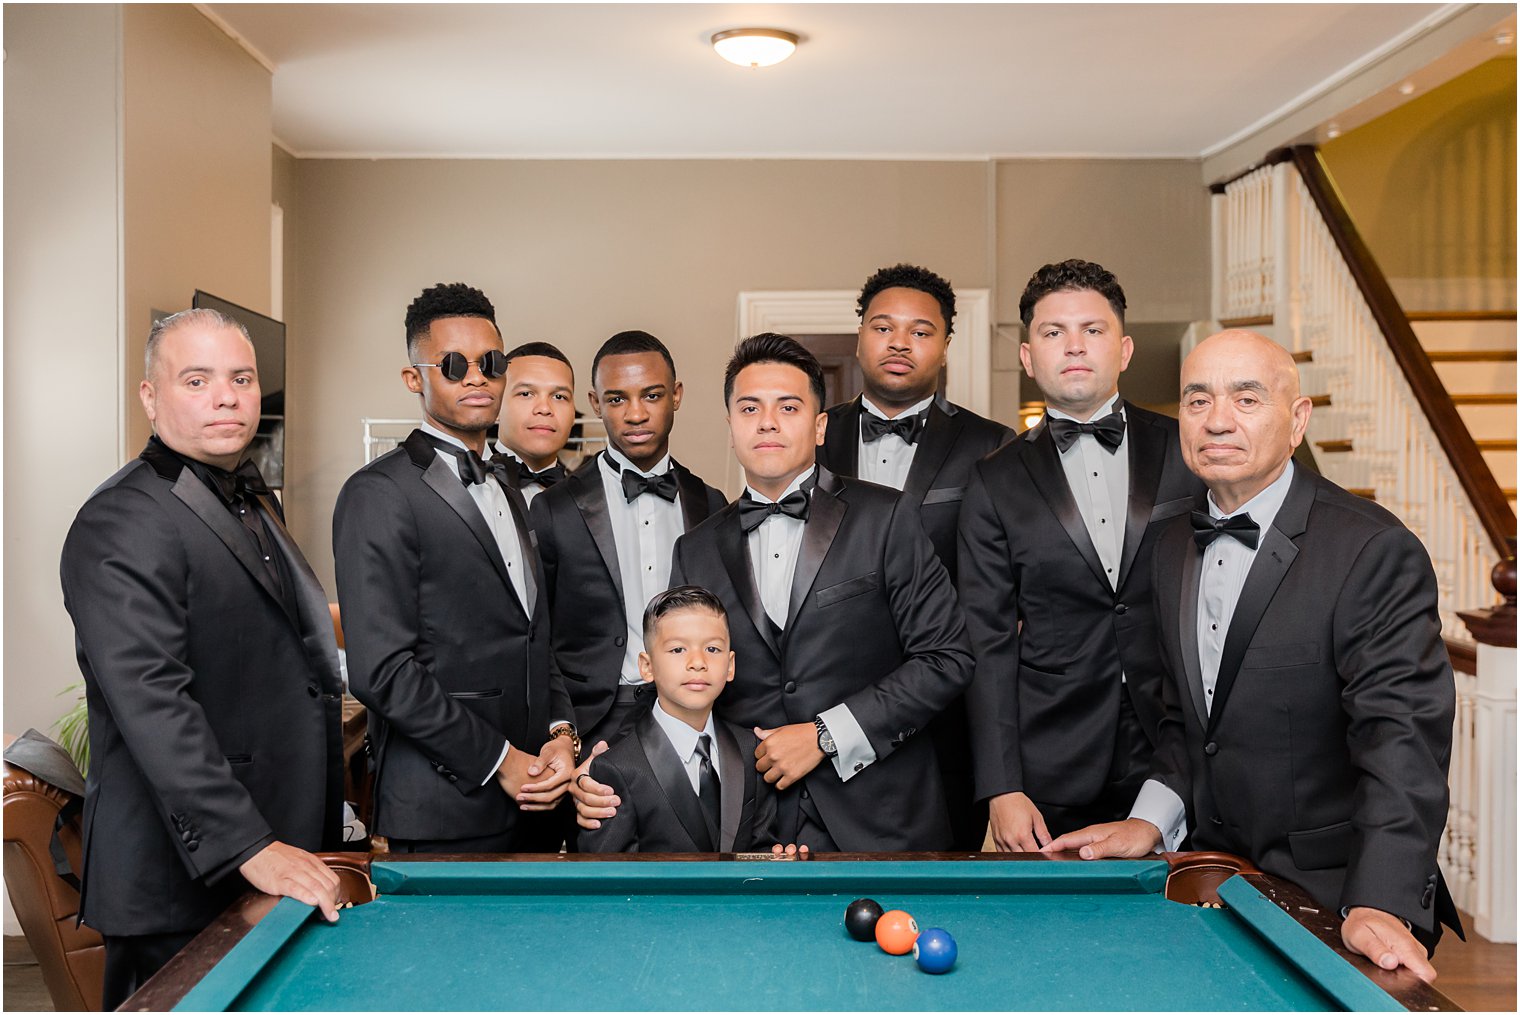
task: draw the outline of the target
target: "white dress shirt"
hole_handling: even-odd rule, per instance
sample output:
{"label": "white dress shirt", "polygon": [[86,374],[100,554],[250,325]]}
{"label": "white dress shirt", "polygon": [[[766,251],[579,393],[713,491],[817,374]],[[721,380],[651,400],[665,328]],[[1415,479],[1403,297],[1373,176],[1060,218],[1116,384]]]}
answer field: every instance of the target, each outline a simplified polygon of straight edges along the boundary
{"label": "white dress shirt", "polygon": [[645,608],[653,597],[669,588],[674,543],[684,532],[684,522],[679,497],[671,503],[652,493],[644,493],[628,503],[621,481],[622,471],[627,470],[647,478],[665,475],[671,469],[671,459],[668,454],[648,472],[638,469],[624,456],[609,446],[598,462],[618,559],[625,611],[625,652],[621,670],[621,683],[637,685],[643,683],[638,668],[638,658],[643,649],[643,616]]}
{"label": "white dress shirt", "polygon": [[[904,488],[917,448],[917,443],[908,443],[896,434],[889,433],[872,442],[866,442],[861,434],[857,434],[857,472],[861,479],[900,490]],[[884,419],[902,418],[927,412],[934,399],[930,396],[906,409],[896,417],[890,417],[862,394],[861,403],[863,412]]]}
{"label": "white dress shirt", "polygon": [[705,734],[710,738],[709,755],[713,769],[721,784],[722,776],[714,717],[709,711],[703,730],[698,731],[679,718],[671,716],[657,699],[653,707],[653,717],[672,745],[686,772],[694,793],[700,796],[700,757],[697,753],[698,739]]}
{"label": "white dress shirt", "polygon": [[[750,532],[747,539],[752,566],[765,611],[778,628],[784,628],[788,617],[791,589],[806,522],[777,512],[769,516]],[[840,704],[819,713],[835,742],[838,754],[831,760],[842,781],[847,781],[876,760],[876,755],[860,725],[846,705]],[[747,495],[761,503],[776,503],[803,487],[817,471],[816,466],[796,478],[775,501],[746,485]]]}
{"label": "white dress shirt", "polygon": [[[1224,645],[1240,595],[1257,554],[1287,496],[1295,469],[1290,459],[1282,475],[1229,515],[1219,509],[1210,491],[1207,500],[1210,517],[1219,519],[1247,514],[1261,527],[1257,547],[1253,548],[1224,533],[1215,538],[1203,552],[1200,569],[1196,621],[1200,671],[1206,710],[1211,713]],[[1147,779],[1130,814],[1156,824],[1163,834],[1163,849],[1175,850],[1186,832],[1185,804],[1175,792],[1158,781]]]}
{"label": "white dress shirt", "polygon": [[[1079,434],[1074,442],[1059,456],[1069,487],[1111,586],[1116,588],[1120,575],[1129,493],[1128,425],[1118,449],[1111,453],[1091,434]],[[1116,395],[1109,405],[1093,414],[1093,421],[1113,412],[1120,397]],[[1076,420],[1072,416],[1052,407],[1047,409],[1049,417]]]}

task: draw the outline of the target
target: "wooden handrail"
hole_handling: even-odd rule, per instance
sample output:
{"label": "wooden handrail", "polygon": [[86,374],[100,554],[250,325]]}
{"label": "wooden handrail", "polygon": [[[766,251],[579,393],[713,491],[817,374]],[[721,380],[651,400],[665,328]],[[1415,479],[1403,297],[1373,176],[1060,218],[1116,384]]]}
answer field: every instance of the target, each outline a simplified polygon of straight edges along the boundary
{"label": "wooden handrail", "polygon": [[[1508,554],[1516,535],[1516,516],[1445,387],[1428,358],[1382,272],[1359,233],[1317,149],[1311,145],[1299,145],[1285,150],[1304,182],[1361,293],[1454,470],[1489,537],[1502,554]],[[1280,152],[1266,164],[1284,161]]]}

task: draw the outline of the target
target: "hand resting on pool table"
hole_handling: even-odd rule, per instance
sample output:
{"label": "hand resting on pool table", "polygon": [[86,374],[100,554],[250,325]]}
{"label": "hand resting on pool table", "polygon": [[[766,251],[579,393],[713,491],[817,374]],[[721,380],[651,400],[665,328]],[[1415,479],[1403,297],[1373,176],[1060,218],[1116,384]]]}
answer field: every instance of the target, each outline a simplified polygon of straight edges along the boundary
{"label": "hand resting on pool table", "polygon": [[[1369,959],[1384,969],[1391,970],[1403,966],[1427,983],[1433,982],[1438,974],[1428,960],[1425,947],[1418,942],[1402,919],[1371,907],[1351,907],[1341,928],[1342,940],[1348,949]],[[1059,837],[1043,847],[1042,852],[1049,853],[1075,850],[1083,860],[1143,857],[1159,850],[1162,842],[1161,832],[1154,823],[1138,818],[1132,818],[1122,821],[1091,825]]]}
{"label": "hand resting on pool table", "polygon": [[339,877],[327,864],[314,855],[290,845],[275,840],[239,866],[239,871],[252,887],[269,895],[286,896],[319,909],[329,922],[337,922]]}

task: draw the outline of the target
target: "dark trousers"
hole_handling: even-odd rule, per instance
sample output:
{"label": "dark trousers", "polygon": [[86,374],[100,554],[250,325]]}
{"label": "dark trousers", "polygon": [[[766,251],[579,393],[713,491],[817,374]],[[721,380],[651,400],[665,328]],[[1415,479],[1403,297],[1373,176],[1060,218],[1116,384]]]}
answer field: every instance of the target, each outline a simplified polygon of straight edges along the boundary
{"label": "dark trousers", "polygon": [[931,738],[934,745],[952,831],[952,845],[955,850],[980,851],[985,841],[988,829],[988,802],[975,800],[974,774],[970,750],[970,733],[964,698],[958,698],[927,724],[925,731]]}
{"label": "dark trousers", "polygon": [[515,826],[508,831],[481,836],[452,839],[388,839],[390,853],[396,854],[559,852],[559,842],[554,840],[559,828],[549,820],[555,812],[526,812],[518,814]]}
{"label": "dark trousers", "polygon": [[1084,804],[1065,806],[1036,801],[1051,836],[1056,837],[1092,824],[1122,820],[1128,816],[1148,770],[1153,748],[1137,718],[1126,689],[1121,692],[1118,723],[1113,758],[1103,787],[1094,799]]}
{"label": "dark trousers", "polygon": [[131,936],[103,936],[105,955],[102,998],[102,1011],[112,1011],[118,1008],[197,935],[197,931],[189,932]]}
{"label": "dark trousers", "polygon": [[778,793],[777,808],[777,828],[781,844],[806,845],[812,853],[839,851],[805,785]]}

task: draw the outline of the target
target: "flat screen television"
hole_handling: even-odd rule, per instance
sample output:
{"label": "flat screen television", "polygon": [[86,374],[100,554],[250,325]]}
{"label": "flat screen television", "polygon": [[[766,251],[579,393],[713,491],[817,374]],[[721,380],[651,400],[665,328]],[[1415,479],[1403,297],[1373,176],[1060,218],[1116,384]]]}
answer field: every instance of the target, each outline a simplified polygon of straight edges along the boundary
{"label": "flat screen television", "polygon": [[251,337],[256,355],[262,399],[259,427],[248,453],[258,466],[270,489],[283,489],[283,468],[285,429],[284,399],[285,373],[285,325],[277,320],[197,289],[193,296],[192,307],[214,309],[243,324]]}

